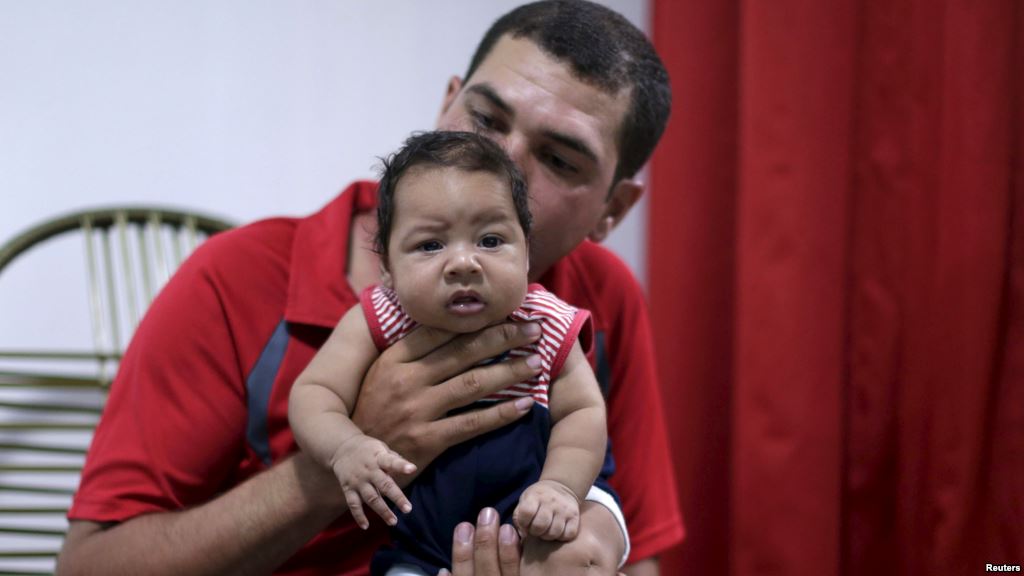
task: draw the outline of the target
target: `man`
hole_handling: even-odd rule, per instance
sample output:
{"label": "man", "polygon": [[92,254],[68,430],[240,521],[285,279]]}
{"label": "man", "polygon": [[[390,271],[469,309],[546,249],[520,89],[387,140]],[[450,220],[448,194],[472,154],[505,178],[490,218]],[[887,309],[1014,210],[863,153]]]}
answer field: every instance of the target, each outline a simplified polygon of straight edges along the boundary
{"label": "man", "polygon": [[[355,530],[333,475],[295,450],[286,419],[288,388],[362,288],[378,281],[379,264],[372,252],[374,185],[358,182],[317,214],[305,219],[274,219],[251,225],[211,239],[185,264],[151,308],[127,352],[90,452],[58,570],[63,574],[141,574],[360,573],[384,532]],[[528,178],[534,222],[529,274],[569,302],[592,310],[598,335],[596,372],[607,388],[610,434],[619,471],[611,479],[621,497],[632,540],[630,574],[657,574],[656,555],[682,538],[654,373],[643,296],[622,263],[586,239],[601,241],[639,199],[642,187],[632,178],[649,156],[665,125],[670,99],[666,73],[644,36],[616,13],[586,2],[545,2],[519,8],[497,21],[481,42],[464,79],[451,78],[437,127],[479,131],[503,145]],[[470,369],[479,361],[531,340],[528,327],[504,324],[464,338],[420,329],[380,356],[367,375],[352,419],[368,434],[380,439],[422,468],[449,446],[511,422],[524,413],[511,403],[448,417],[447,413],[533,374],[523,360]],[[493,510],[483,510],[476,527],[461,524],[454,535],[453,568],[457,576],[515,575],[520,561],[515,532],[494,522]],[[588,502],[581,508],[583,520],[618,532],[611,506]],[[612,554],[576,541],[554,553]]]}

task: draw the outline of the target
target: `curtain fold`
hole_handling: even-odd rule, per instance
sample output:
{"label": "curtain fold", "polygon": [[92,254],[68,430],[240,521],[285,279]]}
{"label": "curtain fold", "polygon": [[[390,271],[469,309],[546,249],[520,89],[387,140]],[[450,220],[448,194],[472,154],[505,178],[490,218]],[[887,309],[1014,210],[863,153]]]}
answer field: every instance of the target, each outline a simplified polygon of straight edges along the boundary
{"label": "curtain fold", "polygon": [[666,574],[965,574],[985,571],[985,563],[1024,563],[1024,176],[1020,148],[1024,142],[1024,7],[1015,0],[965,1],[871,0],[687,1],[654,0],[653,37],[673,79],[674,108],[668,131],[652,162],[649,228],[649,288],[661,373],[688,533],[687,542],[663,560]]}

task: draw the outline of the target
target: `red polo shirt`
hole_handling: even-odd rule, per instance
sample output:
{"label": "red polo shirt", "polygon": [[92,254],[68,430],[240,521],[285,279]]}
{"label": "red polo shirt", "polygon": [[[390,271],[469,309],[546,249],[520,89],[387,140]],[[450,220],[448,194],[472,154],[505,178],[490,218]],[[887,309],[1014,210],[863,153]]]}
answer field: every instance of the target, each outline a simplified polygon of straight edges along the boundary
{"label": "red polo shirt", "polygon": [[[292,383],[323,343],[338,320],[358,299],[345,279],[351,216],[374,208],[376,184],[359,181],[312,217],[268,219],[212,237],[187,260],[150,307],[126,352],[92,444],[69,518],[103,522],[122,521],[147,512],[179,510],[206,502],[296,450],[287,419],[287,400]],[[680,541],[683,533],[662,416],[643,294],[624,265],[608,251],[587,242],[553,268],[541,282],[564,300],[592,311],[597,339],[595,369],[603,386],[608,387],[609,428],[618,470],[611,482],[619,494],[631,534],[634,560],[651,556]],[[276,573],[283,574],[365,574],[370,556],[387,535],[380,522],[364,533],[346,516],[304,548]]]}

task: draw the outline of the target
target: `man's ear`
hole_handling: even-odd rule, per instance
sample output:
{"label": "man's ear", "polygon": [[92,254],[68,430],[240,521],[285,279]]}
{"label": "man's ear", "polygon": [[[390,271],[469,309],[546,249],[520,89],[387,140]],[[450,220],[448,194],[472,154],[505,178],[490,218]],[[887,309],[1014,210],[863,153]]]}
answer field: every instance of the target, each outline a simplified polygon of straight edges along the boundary
{"label": "man's ear", "polygon": [[641,197],[643,190],[643,185],[636,179],[622,179],[613,187],[606,204],[606,208],[600,219],[588,236],[591,241],[602,242],[622,220]]}
{"label": "man's ear", "polygon": [[449,80],[446,88],[446,92],[444,97],[442,106],[437,119],[439,123],[442,116],[447,113],[447,112],[455,100],[462,88],[463,82],[459,76],[452,76]]}

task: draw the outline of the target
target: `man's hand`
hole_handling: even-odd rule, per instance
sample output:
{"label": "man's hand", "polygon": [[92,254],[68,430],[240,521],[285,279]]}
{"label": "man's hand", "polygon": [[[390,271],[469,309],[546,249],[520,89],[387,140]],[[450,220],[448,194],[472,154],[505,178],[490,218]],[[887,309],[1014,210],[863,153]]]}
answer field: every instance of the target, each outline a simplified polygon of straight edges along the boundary
{"label": "man's hand", "polygon": [[[452,560],[454,576],[519,576],[521,555],[519,539],[515,529],[510,525],[502,525],[499,530],[497,512],[492,508],[486,508],[479,513],[476,527],[468,523],[461,523],[456,528],[453,540]],[[448,576],[452,574],[445,569],[438,574]]]}
{"label": "man's hand", "polygon": [[513,520],[521,533],[546,540],[569,541],[575,538],[578,532],[580,519],[580,507],[578,499],[571,489],[559,482],[551,480],[540,480],[527,488],[523,493],[513,514]]}
{"label": "man's hand", "polygon": [[537,324],[503,323],[474,334],[459,335],[422,326],[383,352],[370,368],[363,381],[352,417],[357,426],[366,434],[379,439],[422,469],[448,447],[512,422],[527,413],[534,403],[531,397],[500,403],[487,409],[470,411],[453,416],[445,416],[450,410],[465,406],[518,382],[531,378],[540,371],[540,359],[537,355],[474,368],[476,363],[538,339],[541,331]]}
{"label": "man's hand", "polygon": [[579,532],[576,538],[570,541],[543,540],[536,537],[525,537],[522,549],[522,561],[518,575],[523,576],[555,574],[562,575],[612,576],[618,574],[617,565],[624,552],[625,544],[620,528],[612,513],[603,505],[590,501],[584,501],[580,507],[581,518]]}
{"label": "man's hand", "polygon": [[331,461],[331,468],[338,480],[353,518],[364,531],[370,525],[363,508],[364,502],[390,526],[397,525],[397,518],[388,506],[385,498],[395,503],[403,513],[411,512],[412,505],[394,480],[394,475],[410,475],[416,470],[415,466],[390,449],[383,442],[362,434],[356,434],[343,442],[336,451]]}

